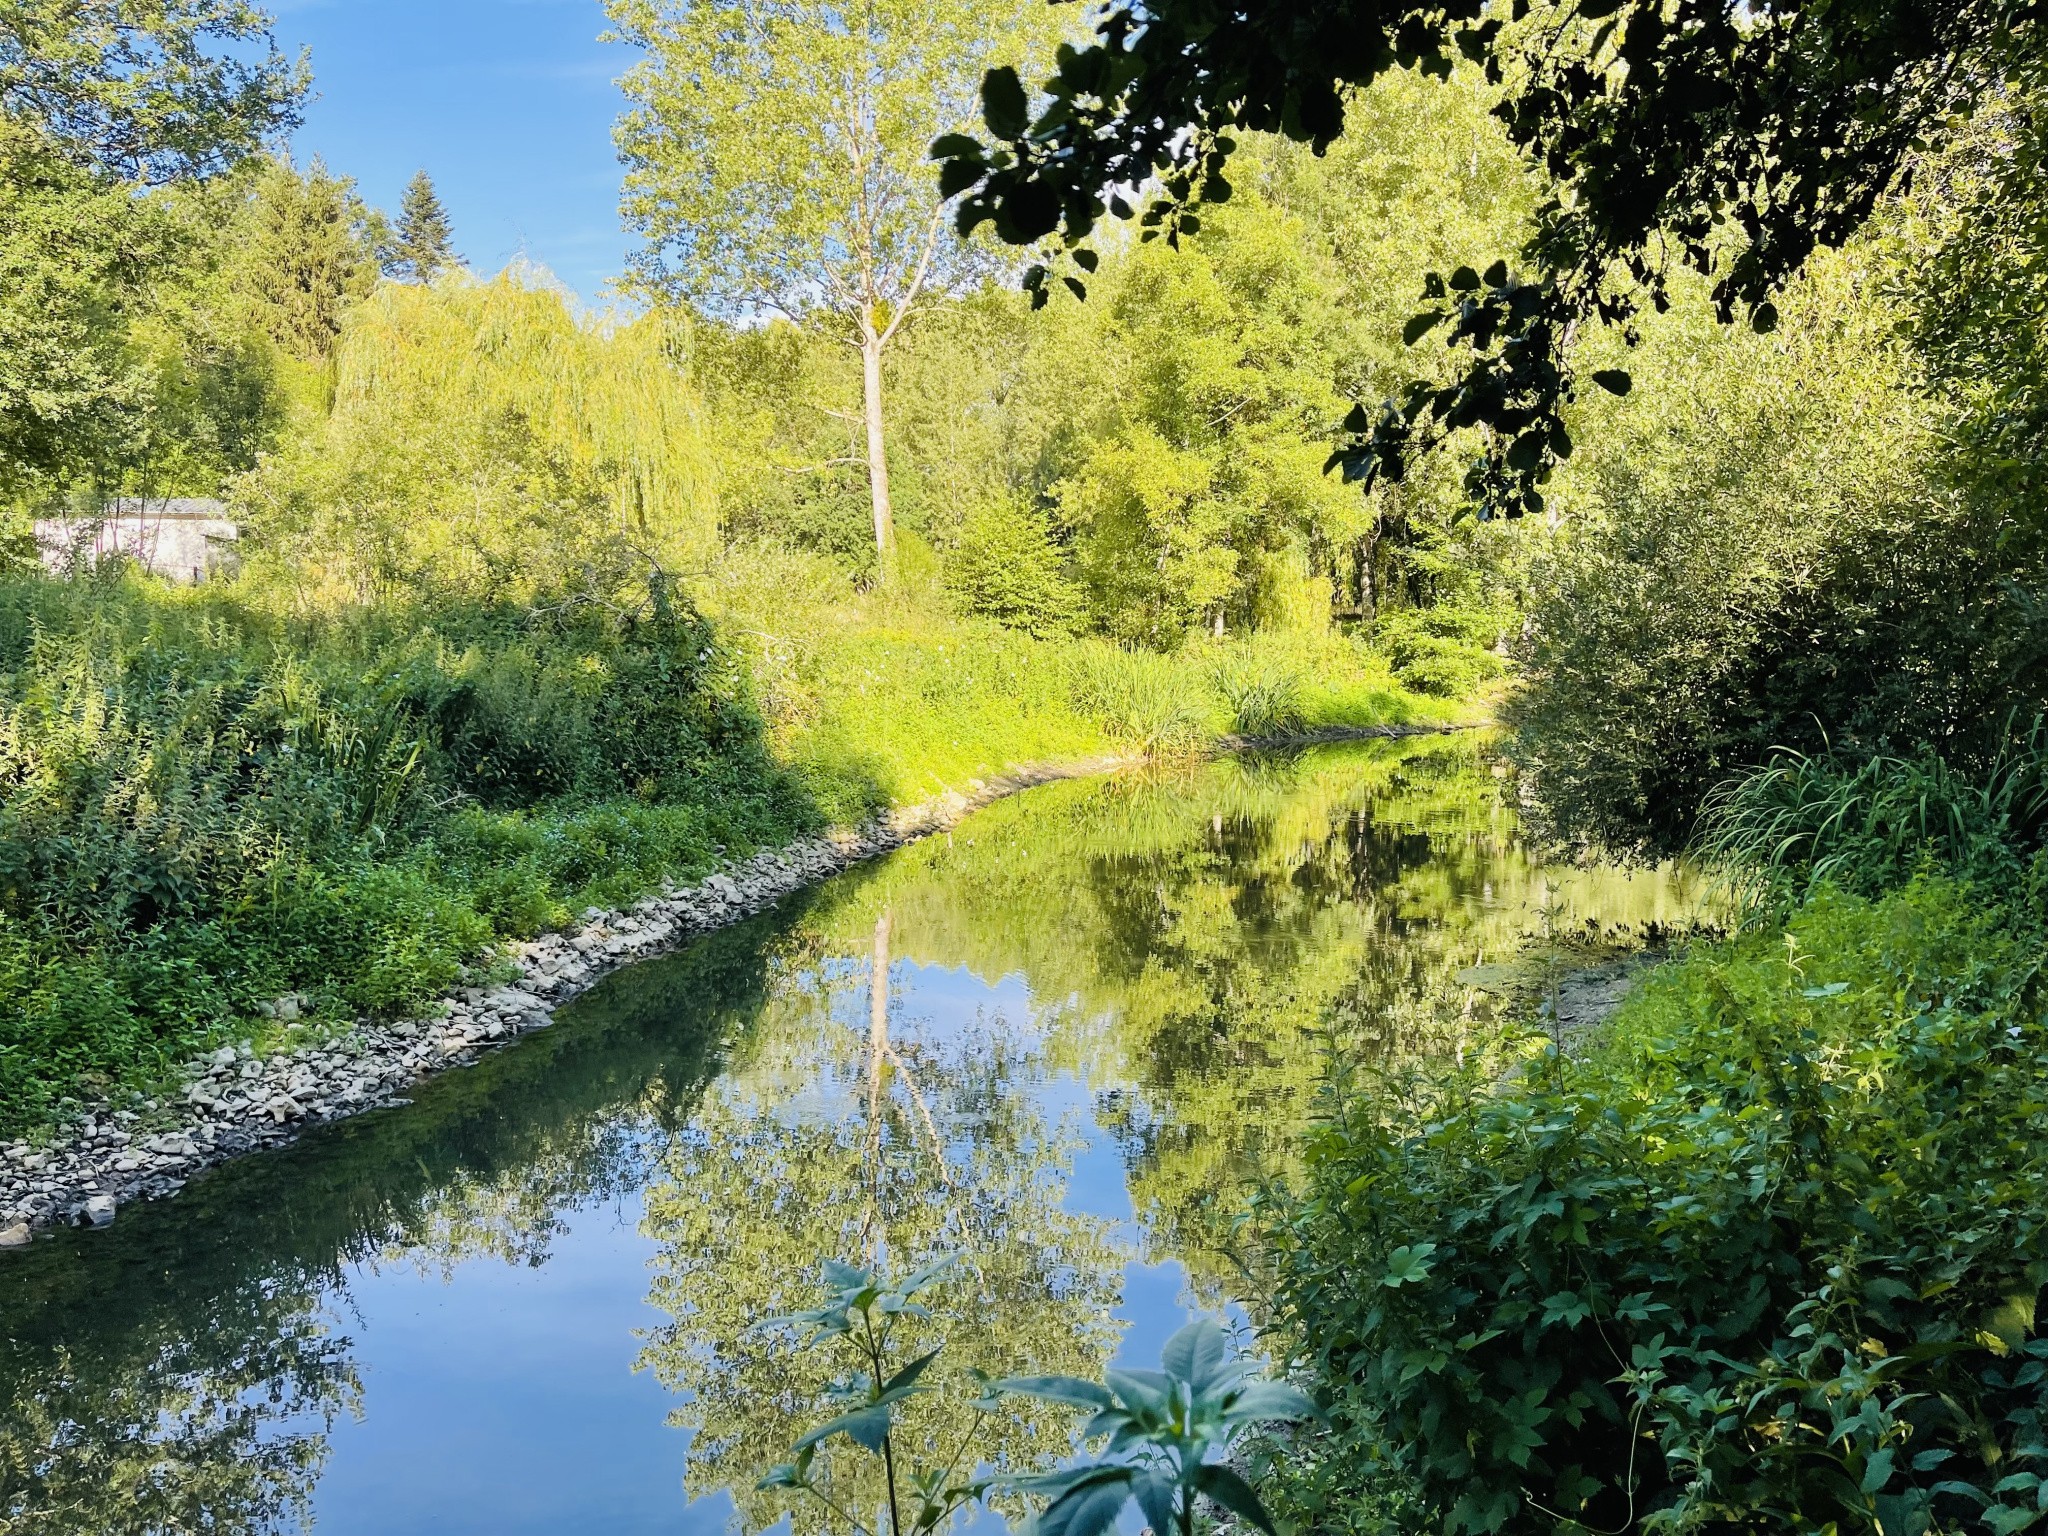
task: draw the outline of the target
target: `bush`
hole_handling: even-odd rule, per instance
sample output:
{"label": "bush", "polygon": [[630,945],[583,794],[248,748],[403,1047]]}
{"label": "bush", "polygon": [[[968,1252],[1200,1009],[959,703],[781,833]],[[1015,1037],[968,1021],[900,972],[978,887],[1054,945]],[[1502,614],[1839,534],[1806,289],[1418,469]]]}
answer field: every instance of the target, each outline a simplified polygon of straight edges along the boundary
{"label": "bush", "polygon": [[[1509,750],[1536,796],[1544,829],[1566,843],[1666,854],[1684,849],[1713,786],[1767,761],[1776,748],[1910,756],[1929,749],[1974,772],[1985,768],[2013,711],[2039,708],[2048,653],[2048,565],[2031,505],[1980,483],[1997,461],[1962,451],[1970,389],[1929,390],[1921,359],[1900,344],[1913,313],[1897,300],[1922,254],[1873,239],[1815,261],[1785,297],[1785,323],[1768,339],[1729,330],[1715,336],[1690,298],[1649,327],[1628,362],[1639,388],[1600,407],[1553,491],[1562,522],[1535,563],[1521,660],[1527,681],[1503,712],[1515,735]],[[2025,271],[2009,254],[1982,257],[2003,273]],[[1978,359],[1971,381],[2001,376]],[[1982,283],[1954,289],[1981,298]]]}
{"label": "bush", "polygon": [[1068,658],[1071,693],[1078,711],[1098,721],[1103,731],[1116,743],[1152,756],[1194,750],[1206,733],[1208,711],[1187,668],[1171,658],[1147,651],[1092,644],[1076,648]]}
{"label": "bush", "polygon": [[1322,1384],[1334,1426],[1307,1483],[1326,1502],[1329,1467],[1357,1464],[1360,1497],[1388,1501],[1380,1457],[1421,1514],[1410,1528],[1462,1533],[1668,1530],[2012,1532],[2041,1520],[2048,1341],[2035,1336],[2035,1299],[2048,1276],[2047,1033],[2041,1021],[2038,920],[1989,908],[1967,886],[1925,878],[1878,902],[1825,891],[1781,933],[1694,952],[1625,1004],[1608,1043],[1583,1064],[1552,1057],[1504,1086],[1471,1079],[1395,1103],[1340,1090],[1310,1143],[1304,1187],[1273,1206],[1280,1326],[1299,1366]]}
{"label": "bush", "polygon": [[1233,732],[1247,737],[1283,737],[1301,732],[1307,724],[1307,708],[1300,675],[1291,668],[1264,658],[1246,657],[1219,667],[1214,679],[1228,711]]}
{"label": "bush", "polygon": [[1435,607],[1392,610],[1382,615],[1375,627],[1374,640],[1386,650],[1395,678],[1415,692],[1446,698],[1469,697],[1482,684],[1504,675],[1507,667],[1493,649],[1502,628],[1502,615],[1488,611],[1474,611],[1453,604]]}
{"label": "bush", "polygon": [[720,849],[779,839],[816,823],[809,805],[767,755],[741,673],[696,614],[658,599],[631,615],[579,603],[531,610],[455,605],[368,608],[316,618],[281,617],[250,584],[178,593],[132,577],[61,584],[32,576],[0,584],[0,1127],[12,1129],[51,1113],[61,1098],[146,1079],[284,992],[306,992],[328,1017],[400,1011],[444,991],[495,941],[562,921],[583,901],[636,895],[668,873],[706,868]]}
{"label": "bush", "polygon": [[1051,538],[1044,516],[1025,506],[997,501],[971,511],[962,524],[959,543],[946,564],[946,579],[966,611],[1043,638],[1074,633],[1081,619],[1081,593],[1064,571],[1062,552]]}

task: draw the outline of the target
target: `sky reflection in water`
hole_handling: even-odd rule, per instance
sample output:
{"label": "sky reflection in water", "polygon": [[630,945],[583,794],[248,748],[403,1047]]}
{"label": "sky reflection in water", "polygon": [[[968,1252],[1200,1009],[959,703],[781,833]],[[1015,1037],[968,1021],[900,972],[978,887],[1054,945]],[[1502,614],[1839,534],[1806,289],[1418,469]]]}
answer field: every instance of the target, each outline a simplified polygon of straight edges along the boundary
{"label": "sky reflection in water", "polygon": [[[1380,1058],[1468,1049],[1488,1037],[1488,1002],[1454,981],[1461,968],[1512,953],[1544,921],[1681,922],[1694,893],[1671,873],[1545,872],[1526,859],[1476,743],[1457,739],[1227,761],[1165,778],[1068,784],[1032,792],[761,919],[619,974],[563,1012],[554,1029],[420,1090],[415,1104],[328,1128],[287,1151],[229,1167],[102,1233],[64,1234],[0,1265],[0,1532],[79,1533],[316,1528],[331,1533],[713,1532],[778,1518],[753,1480],[787,1445],[834,1363],[785,1349],[746,1325],[805,1304],[819,1258],[960,1252],[967,1261],[938,1304],[952,1366],[1093,1372],[1111,1355],[1147,1362],[1190,1310],[1231,1302],[1230,1231],[1248,1167],[1280,1165],[1313,1100],[1331,1020],[1347,1053]],[[1022,1462],[1064,1449],[1071,1421],[1042,1414],[1006,1425],[982,1447],[987,1460]],[[917,1405],[909,1432],[948,1435],[958,1416],[941,1397]]]}

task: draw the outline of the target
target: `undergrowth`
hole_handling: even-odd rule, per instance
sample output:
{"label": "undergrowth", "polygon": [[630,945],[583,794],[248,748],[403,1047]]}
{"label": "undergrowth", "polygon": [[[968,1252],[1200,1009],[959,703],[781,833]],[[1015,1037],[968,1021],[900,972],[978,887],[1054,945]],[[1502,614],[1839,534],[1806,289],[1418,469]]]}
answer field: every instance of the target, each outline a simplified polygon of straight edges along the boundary
{"label": "undergrowth", "polygon": [[1492,1532],[1683,1531],[2012,1532],[2039,1524],[2048,1494],[2048,1341],[2036,1335],[2035,1301],[2048,1272],[2048,1036],[2041,1019],[2039,914],[1987,907],[1969,886],[1926,876],[1877,901],[1822,889],[1784,929],[1702,949],[1663,971],[1619,1012],[1604,1045],[1585,1061],[1555,1058],[1503,1088],[1473,1080],[1334,1088],[1327,1121],[1311,1137],[1306,1186],[1271,1209],[1283,1339],[1330,1409],[1330,1436],[1277,1474],[1302,1517],[1335,1501],[1404,1512],[1392,1529]]}
{"label": "undergrowth", "polygon": [[303,994],[311,1027],[417,1008],[490,963],[492,949],[792,837],[1044,760],[1193,751],[1247,724],[1247,699],[1215,681],[1243,675],[1327,678],[1284,686],[1285,722],[1440,720],[1454,711],[1401,690],[1375,655],[1336,638],[1208,647],[1174,658],[1070,637],[1046,641],[952,614],[914,583],[870,596],[769,554],[702,582],[712,620],[658,581],[632,606],[555,593],[498,604],[437,599],[314,607],[270,577],[178,591],[128,572],[59,582],[31,574],[0,580],[0,1135],[59,1118],[69,1101],[147,1087],[203,1045],[256,1034],[267,1003]]}
{"label": "undergrowth", "polygon": [[1749,899],[1744,930],[1652,972],[1587,1053],[1546,1057],[1505,1081],[1481,1071],[1367,1083],[1336,1075],[1298,1187],[1265,1198],[1280,1342],[1329,1407],[1328,1429],[1271,1457],[1286,1525],[1358,1532],[1829,1531],[1877,1536],[2020,1532],[2048,1520],[2048,1350],[2036,1314],[2048,1267],[2048,1046],[2041,967],[2048,940],[2040,730],[1973,775],[1929,758],[1780,758],[1714,796],[1703,848]]}

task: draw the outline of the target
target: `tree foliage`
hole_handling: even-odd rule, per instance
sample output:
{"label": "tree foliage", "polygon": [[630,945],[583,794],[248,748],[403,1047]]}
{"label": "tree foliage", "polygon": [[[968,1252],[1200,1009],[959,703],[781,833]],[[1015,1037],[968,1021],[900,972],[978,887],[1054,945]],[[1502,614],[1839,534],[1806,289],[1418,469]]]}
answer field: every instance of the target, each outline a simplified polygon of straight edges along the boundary
{"label": "tree foliage", "polygon": [[307,79],[304,61],[288,64],[271,39],[269,17],[244,0],[9,0],[0,7],[0,112],[13,130],[28,125],[60,156],[94,177],[150,186],[219,174],[295,125]]}
{"label": "tree foliage", "polygon": [[422,168],[410,179],[403,196],[399,221],[383,263],[388,274],[417,282],[430,282],[443,271],[461,264],[454,250],[450,220],[428,173]]}
{"label": "tree foliage", "polygon": [[624,212],[650,242],[635,268],[645,289],[693,302],[722,319],[773,314],[822,331],[859,352],[875,544],[885,574],[894,543],[881,392],[881,357],[923,300],[955,289],[987,259],[949,236],[943,205],[921,167],[925,144],[969,119],[979,72],[993,64],[1028,59],[1050,13],[1043,6],[881,3],[849,8],[831,1],[770,6],[654,0],[608,0],[617,36],[647,52],[624,79],[634,107],[619,124],[618,139],[627,167]]}
{"label": "tree foliage", "polygon": [[290,580],[307,600],[321,602],[339,592],[389,596],[428,590],[493,600],[545,590],[609,601],[665,572],[672,578],[706,547],[715,486],[701,401],[675,361],[672,332],[658,316],[611,328],[573,316],[559,291],[532,273],[511,272],[486,284],[461,279],[428,287],[388,284],[348,314],[333,357],[333,409],[237,488],[237,501],[254,515],[254,532],[290,567]]}
{"label": "tree foliage", "polygon": [[[1088,48],[1064,50],[1036,108],[1015,71],[989,72],[982,112],[994,148],[959,135],[935,143],[944,191],[963,194],[959,222],[1021,245],[1054,236],[1085,270],[1095,263],[1087,243],[1105,215],[1134,216],[1133,189],[1157,186],[1141,222],[1172,244],[1201,226],[1199,207],[1231,196],[1226,170],[1241,130],[1278,132],[1323,150],[1346,130],[1348,92],[1400,67],[1447,76],[1461,57],[1479,62],[1504,92],[1497,113],[1516,145],[1541,166],[1553,185],[1521,250],[1424,279],[1425,310],[1406,330],[1411,343],[1439,329],[1464,358],[1452,380],[1416,382],[1390,399],[1376,419],[1361,403],[1346,421],[1354,436],[1331,459],[1362,484],[1403,480],[1414,458],[1471,427],[1488,429],[1466,484],[1475,496],[1509,514],[1542,506],[1538,486],[1573,450],[1564,414],[1579,390],[1570,341],[1582,321],[1628,326],[1646,305],[1661,309],[1673,272],[1688,267],[1711,278],[1716,314],[1767,330],[1776,322],[1775,295],[1817,249],[1842,244],[1899,181],[1911,150],[1981,98],[2012,58],[2038,47],[2033,0],[1885,0],[1753,9],[1730,0],[1641,0],[1496,12],[1475,0],[1443,6],[1282,4],[1254,7],[1184,0],[1142,7],[1112,6]],[[1625,373],[1594,374],[1602,388],[1626,389]],[[1050,276],[1042,264],[1026,280],[1042,296]]]}
{"label": "tree foliage", "polygon": [[[267,17],[239,0],[66,0],[56,5],[17,0],[0,7],[0,356],[0,497],[16,501],[96,484],[107,487],[222,469],[221,457],[246,460],[247,443],[220,441],[248,427],[246,400],[199,401],[206,391],[235,390],[253,376],[211,337],[168,335],[162,322],[180,306],[170,295],[204,265],[206,199],[194,189],[237,169],[295,120],[306,77],[270,44]],[[212,435],[211,451],[181,452],[178,440]]]}

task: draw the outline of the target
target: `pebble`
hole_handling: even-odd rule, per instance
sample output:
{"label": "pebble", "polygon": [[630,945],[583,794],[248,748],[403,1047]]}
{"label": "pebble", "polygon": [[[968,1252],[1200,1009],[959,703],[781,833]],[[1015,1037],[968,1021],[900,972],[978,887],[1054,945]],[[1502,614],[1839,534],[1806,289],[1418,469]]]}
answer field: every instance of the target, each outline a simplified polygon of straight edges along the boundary
{"label": "pebble", "polygon": [[[1129,760],[1106,758],[1080,764],[1019,772],[965,796],[954,793],[860,829],[809,839],[730,865],[688,888],[669,883],[621,911],[585,910],[580,928],[514,945],[504,954],[522,973],[511,985],[463,988],[414,1019],[389,1022],[361,1019],[345,1034],[259,1060],[248,1042],[217,1048],[186,1064],[184,1091],[132,1108],[92,1105],[46,1147],[17,1141],[0,1148],[0,1249],[26,1246],[38,1227],[66,1221],[104,1228],[123,1202],[173,1195],[197,1171],[235,1156],[288,1141],[308,1126],[399,1100],[420,1076],[475,1063],[479,1052],[551,1024],[553,1010],[623,963],[765,909],[801,887],[912,840],[947,829],[972,809],[1035,784],[1125,767]],[[296,1017],[307,999],[293,993],[261,1009],[274,1019]]]}

